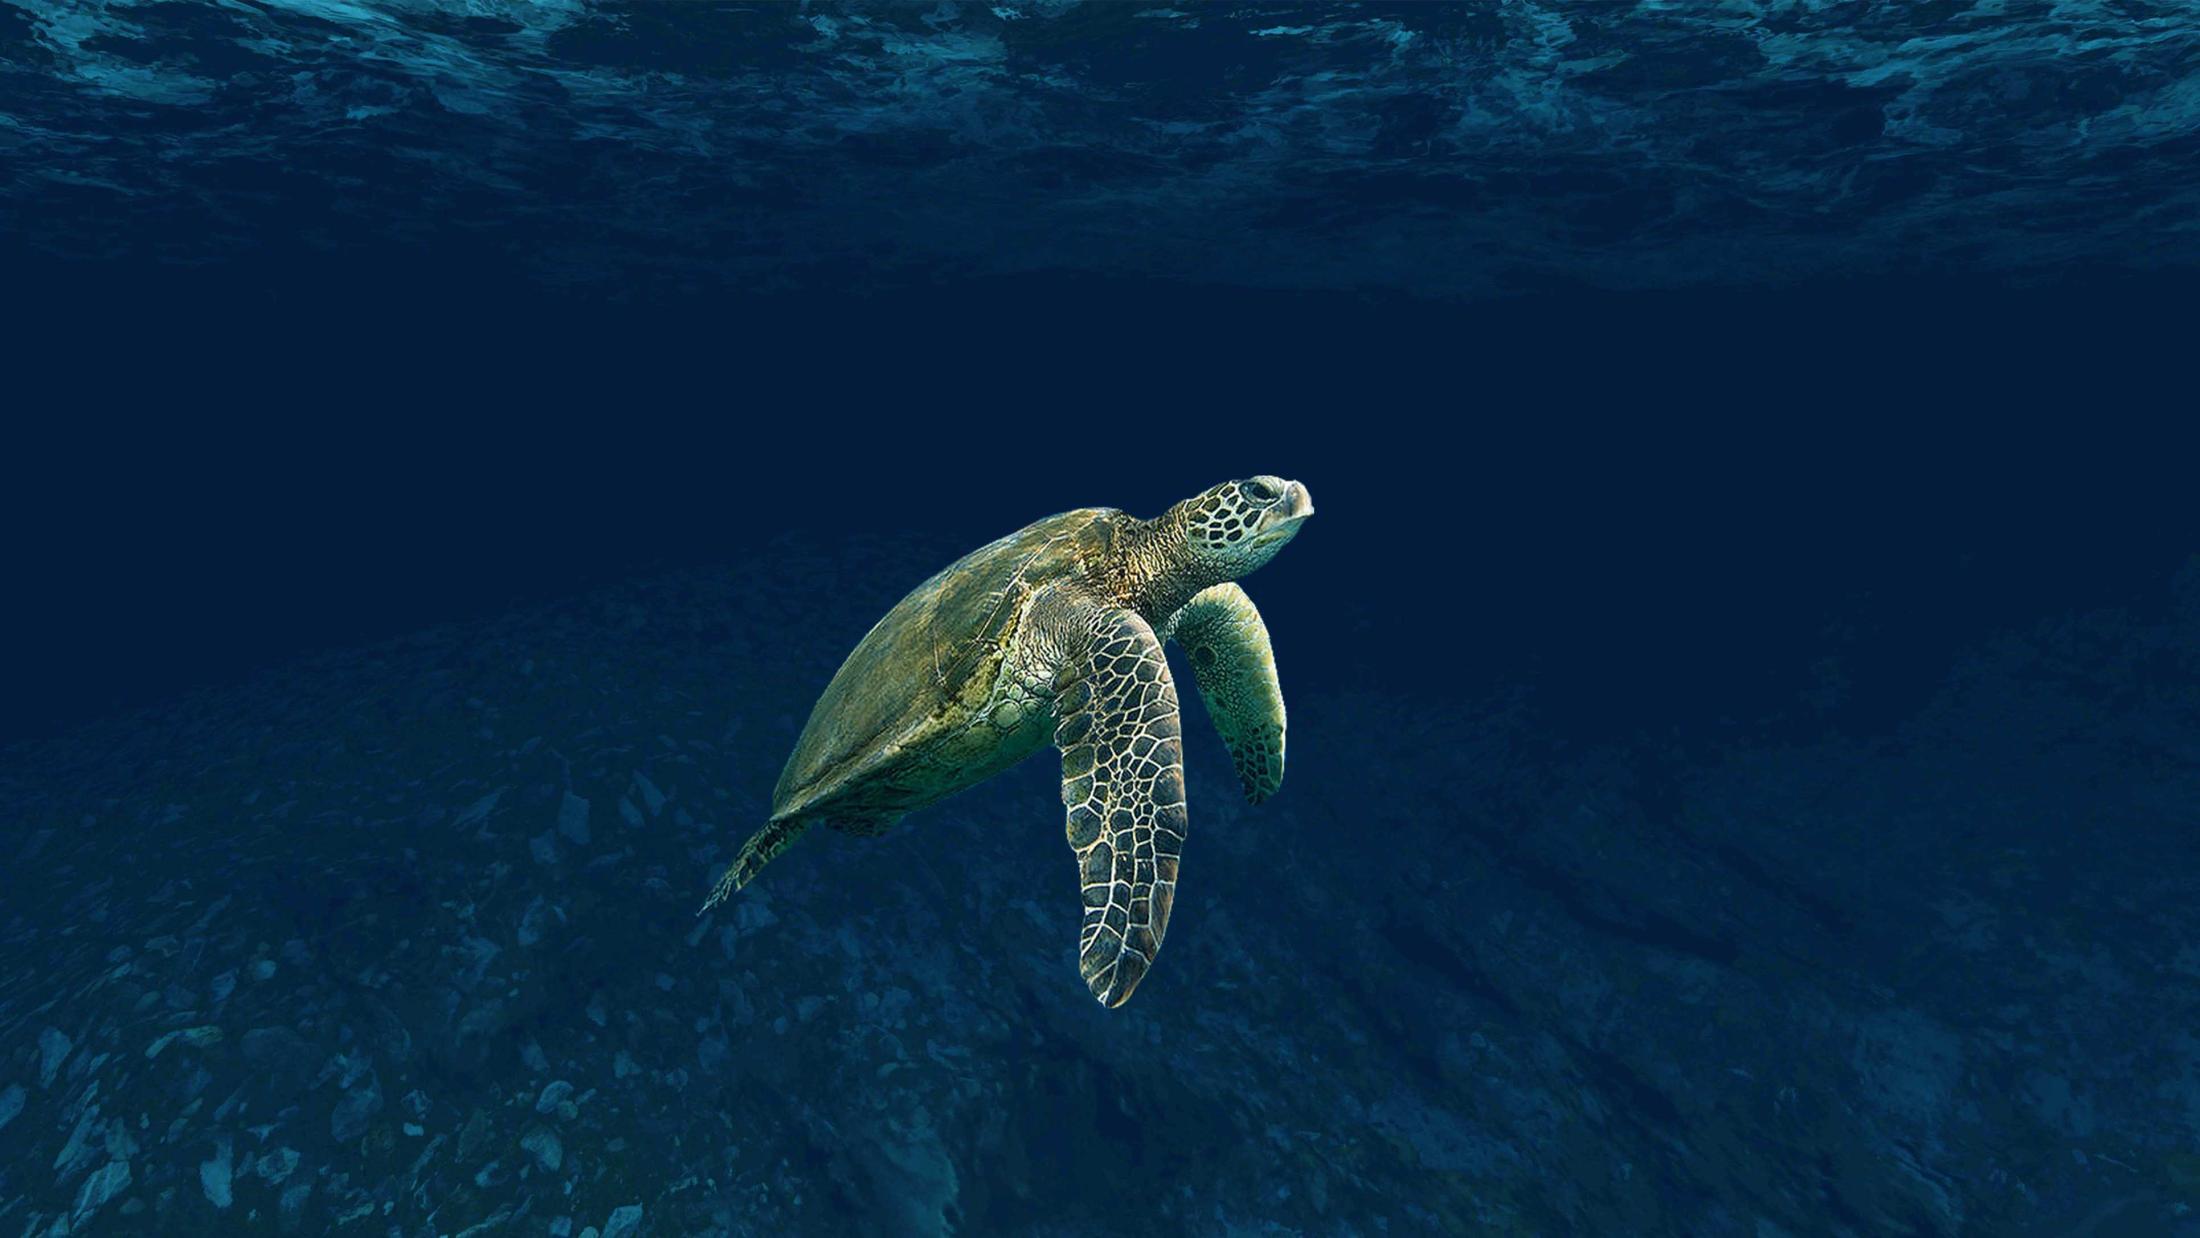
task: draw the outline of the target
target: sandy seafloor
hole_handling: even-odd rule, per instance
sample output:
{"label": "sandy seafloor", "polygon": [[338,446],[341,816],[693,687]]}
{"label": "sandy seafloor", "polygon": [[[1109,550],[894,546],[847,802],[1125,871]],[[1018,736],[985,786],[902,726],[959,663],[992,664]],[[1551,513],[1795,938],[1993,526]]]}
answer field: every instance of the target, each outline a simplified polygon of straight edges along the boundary
{"label": "sandy seafloor", "polygon": [[[1036,759],[871,841],[817,833],[718,914],[692,912],[764,802],[816,689],[867,621],[950,547],[877,539],[806,546],[315,660],[6,753],[0,783],[10,819],[0,917],[0,1230],[10,1233],[661,1234],[2200,1234],[2200,872],[2188,862],[2200,777],[2200,565],[2184,570],[2172,612],[2077,614],[1973,645],[1925,706],[1880,736],[1692,746],[1688,735],[1600,746],[1555,741],[1514,703],[1327,693],[1296,697],[1286,790],[1258,811],[1242,806],[1212,731],[1189,719],[1191,835],[1178,911],[1158,967],[1124,1010],[1097,1007],[1074,973],[1075,898],[1049,760]],[[1291,625],[1273,616],[1288,686]]]}

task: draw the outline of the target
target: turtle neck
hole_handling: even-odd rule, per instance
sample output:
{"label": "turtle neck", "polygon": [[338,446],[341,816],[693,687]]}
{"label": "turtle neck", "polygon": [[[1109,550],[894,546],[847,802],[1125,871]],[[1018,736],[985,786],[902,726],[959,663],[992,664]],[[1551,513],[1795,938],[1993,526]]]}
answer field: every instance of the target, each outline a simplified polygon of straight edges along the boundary
{"label": "turtle neck", "polygon": [[1223,579],[1201,569],[1202,565],[1192,553],[1184,529],[1180,502],[1155,519],[1135,521],[1126,532],[1120,551],[1124,575],[1118,587],[1123,599],[1158,629],[1202,589],[1218,583]]}

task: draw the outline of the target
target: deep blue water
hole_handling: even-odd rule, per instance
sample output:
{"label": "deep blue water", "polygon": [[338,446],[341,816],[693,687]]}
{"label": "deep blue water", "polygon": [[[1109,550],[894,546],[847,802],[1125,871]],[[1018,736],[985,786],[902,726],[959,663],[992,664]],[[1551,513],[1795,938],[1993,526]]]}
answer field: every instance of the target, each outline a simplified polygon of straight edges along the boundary
{"label": "deep blue water", "polygon": [[[2187,1235],[2200,1233],[2200,564],[2185,433],[2200,266],[2200,16],[2188,4],[2123,2],[835,5],[456,0],[0,1],[0,493],[0,1232],[65,1233]],[[1190,838],[1170,944],[1129,1006],[1099,1010],[1076,977],[1075,893],[1048,753],[871,840],[815,832],[726,910],[690,913],[767,805],[780,764],[838,660],[904,591],[961,552],[1053,511],[1097,503],[1148,516],[1214,482],[1264,471],[1305,480],[1320,512],[1248,587],[1272,629],[1293,729],[1283,793],[1248,808],[1198,704],[1186,705]]]}

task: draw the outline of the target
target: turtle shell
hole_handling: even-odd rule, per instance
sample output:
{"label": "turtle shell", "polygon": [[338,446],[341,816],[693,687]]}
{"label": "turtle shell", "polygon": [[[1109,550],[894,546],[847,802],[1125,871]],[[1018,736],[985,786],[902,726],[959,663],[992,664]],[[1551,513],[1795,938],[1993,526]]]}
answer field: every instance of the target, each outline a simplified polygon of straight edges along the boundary
{"label": "turtle shell", "polygon": [[[1098,507],[1053,515],[969,553],[919,585],[885,615],[850,653],[817,701],[774,790],[772,817],[777,820],[846,805],[855,813],[894,816],[932,798],[923,787],[873,787],[883,782],[904,782],[911,767],[945,738],[956,735],[988,698],[1029,594],[1052,581],[1080,574],[1108,552],[1118,512]],[[946,770],[937,792],[952,790],[957,780]]]}

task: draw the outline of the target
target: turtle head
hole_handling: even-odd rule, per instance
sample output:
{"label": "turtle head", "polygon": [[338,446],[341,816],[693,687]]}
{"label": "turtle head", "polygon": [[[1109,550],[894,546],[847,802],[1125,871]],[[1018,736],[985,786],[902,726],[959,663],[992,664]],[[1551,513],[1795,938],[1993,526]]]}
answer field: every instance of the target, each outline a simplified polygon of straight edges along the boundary
{"label": "turtle head", "polygon": [[1204,576],[1213,576],[1217,582],[1239,578],[1262,566],[1289,542],[1314,509],[1305,485],[1268,474],[1217,485],[1172,509],[1184,537],[1184,544]]}

